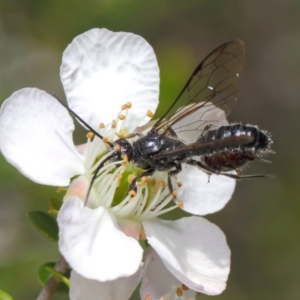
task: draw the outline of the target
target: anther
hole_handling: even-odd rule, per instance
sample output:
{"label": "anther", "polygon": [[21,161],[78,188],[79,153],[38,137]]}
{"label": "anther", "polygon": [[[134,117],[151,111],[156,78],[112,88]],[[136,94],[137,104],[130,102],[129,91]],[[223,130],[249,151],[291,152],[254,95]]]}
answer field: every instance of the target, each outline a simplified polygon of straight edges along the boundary
{"label": "anther", "polygon": [[132,197],[134,197],[136,194],[137,193],[133,190],[131,190],[127,193]]}
{"label": "anther", "polygon": [[181,290],[187,291],[185,290],[189,290],[189,289],[186,285],[182,284],[181,288],[183,289]]}
{"label": "anther", "polygon": [[128,163],[128,156],[126,154],[122,154],[124,155],[121,155],[121,159],[122,158],[124,163]]}
{"label": "anther", "polygon": [[179,297],[183,296],[182,295],[182,290],[179,286],[176,290],[176,295]]}
{"label": "anther", "polygon": [[200,292],[196,292],[196,294],[197,296],[201,296],[203,294]]}
{"label": "anther", "polygon": [[86,134],[86,138],[90,139],[93,138],[95,134],[93,132],[89,132]]}
{"label": "anther", "polygon": [[150,295],[146,295],[144,298],[144,300],[150,300]]}
{"label": "anther", "polygon": [[140,187],[144,186],[145,182],[141,181],[140,180],[137,184],[138,187]]}
{"label": "anther", "polygon": [[104,143],[108,143],[109,142],[108,138],[104,137],[103,136],[103,141]]}
{"label": "anther", "polygon": [[127,102],[126,104],[128,108],[131,108],[132,107],[132,103],[131,102]]}
{"label": "anther", "polygon": [[180,208],[184,207],[183,206],[183,202],[182,201],[178,201],[177,203],[177,207]]}
{"label": "anther", "polygon": [[146,240],[146,235],[144,229],[140,229],[139,234],[139,239],[144,240]]}
{"label": "anther", "polygon": [[165,187],[166,183],[163,181],[159,181],[158,184],[159,186],[164,187]]}
{"label": "anther", "polygon": [[148,117],[152,118],[154,115],[152,111],[150,110],[148,110],[146,114]]}
{"label": "anther", "polygon": [[118,116],[120,120],[124,120],[125,118],[125,116],[121,114]]}
{"label": "anther", "polygon": [[180,181],[178,181],[177,184],[178,187],[181,187],[182,186],[182,182]]}
{"label": "anther", "polygon": [[140,179],[144,182],[148,181],[148,177],[146,176],[144,176]]}
{"label": "anther", "polygon": [[116,178],[120,180],[122,178],[122,174],[118,174],[117,173]]}
{"label": "anther", "polygon": [[125,110],[129,108],[127,104],[123,104],[121,107],[121,110]]}
{"label": "anther", "polygon": [[58,187],[56,190],[57,194],[58,193],[66,192],[68,190],[64,187]]}
{"label": "anther", "polygon": [[177,197],[177,193],[176,192],[172,192],[172,194],[171,194],[173,199],[175,199]]}
{"label": "anther", "polygon": [[117,144],[116,146],[115,144],[114,151],[119,152],[121,150],[121,146]]}
{"label": "anther", "polygon": [[105,124],[104,123],[100,123],[99,126],[100,129],[104,129],[105,128]]}
{"label": "anther", "polygon": [[128,183],[131,183],[132,181],[135,177],[135,175],[131,174],[129,175],[128,175],[127,179]]}
{"label": "anther", "polygon": [[112,129],[116,128],[116,126],[117,124],[115,120],[112,120],[112,123],[111,128],[114,128]]}

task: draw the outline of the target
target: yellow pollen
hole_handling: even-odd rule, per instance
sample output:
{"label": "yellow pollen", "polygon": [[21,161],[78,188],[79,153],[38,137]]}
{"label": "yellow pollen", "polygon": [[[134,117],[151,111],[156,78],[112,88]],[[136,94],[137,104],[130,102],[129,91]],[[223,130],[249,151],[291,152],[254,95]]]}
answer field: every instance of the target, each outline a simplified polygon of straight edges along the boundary
{"label": "yellow pollen", "polygon": [[133,174],[129,174],[131,175],[128,175],[127,179],[128,183],[131,183],[132,181],[135,177],[135,175]]}
{"label": "yellow pollen", "polygon": [[117,178],[120,180],[122,178],[122,174],[117,174],[116,177]]}
{"label": "yellow pollen", "polygon": [[121,114],[118,116],[120,120],[124,120],[125,118],[125,116]]}
{"label": "yellow pollen", "polygon": [[144,298],[144,300],[150,300],[150,295],[146,295]]}
{"label": "yellow pollen", "polygon": [[128,194],[132,197],[134,197],[136,194],[137,193],[133,190],[129,191]]}
{"label": "yellow pollen", "polygon": [[144,186],[144,182],[143,181],[139,181],[137,184],[138,187],[140,187]]}
{"label": "yellow pollen", "polygon": [[103,141],[104,143],[108,143],[108,138],[104,137],[103,136]]}
{"label": "yellow pollen", "polygon": [[86,138],[90,139],[93,138],[95,134],[93,132],[89,132],[86,134]]}
{"label": "yellow pollen", "polygon": [[104,123],[100,123],[99,126],[100,130],[101,129],[105,128],[105,124]]}
{"label": "yellow pollen", "polygon": [[177,193],[176,192],[172,192],[172,194],[171,194],[174,200],[177,196]]}
{"label": "yellow pollen", "polygon": [[144,176],[140,179],[144,182],[148,181],[148,177],[146,176]]}
{"label": "yellow pollen", "polygon": [[176,295],[179,297],[183,296],[182,295],[182,290],[179,286],[176,291]]}
{"label": "yellow pollen", "polygon": [[129,108],[128,107],[127,104],[123,104],[121,107],[121,110],[125,110]]}
{"label": "yellow pollen", "polygon": [[182,284],[181,288],[183,289],[181,290],[187,291],[185,290],[189,290],[189,289],[186,285]]}
{"label": "yellow pollen", "polygon": [[116,126],[117,124],[115,120],[112,120],[112,123],[111,128],[114,128],[112,129],[116,128]]}
{"label": "yellow pollen", "polygon": [[63,187],[58,187],[56,191],[58,193],[66,192],[67,190],[67,188]]}
{"label": "yellow pollen", "polygon": [[182,201],[178,201],[177,206],[178,208],[182,208],[183,206],[183,202]]}
{"label": "yellow pollen", "polygon": [[132,103],[131,102],[127,102],[126,104],[128,108],[131,108],[132,107]]}
{"label": "yellow pollen", "polygon": [[121,155],[121,159],[122,158],[124,163],[128,163],[128,156],[126,154],[122,154],[124,155]]}
{"label": "yellow pollen", "polygon": [[164,181],[159,181],[158,184],[159,186],[164,187],[166,186],[164,185],[166,185]]}
{"label": "yellow pollen", "polygon": [[121,149],[120,145],[116,145],[114,148],[114,151],[119,152]]}
{"label": "yellow pollen", "polygon": [[139,234],[139,239],[146,240],[146,235],[144,229],[140,229]]}
{"label": "yellow pollen", "polygon": [[177,184],[178,187],[181,187],[182,186],[182,182],[180,181],[178,181]]}
{"label": "yellow pollen", "polygon": [[153,113],[151,110],[148,110],[146,114],[148,117],[152,118],[154,114]]}

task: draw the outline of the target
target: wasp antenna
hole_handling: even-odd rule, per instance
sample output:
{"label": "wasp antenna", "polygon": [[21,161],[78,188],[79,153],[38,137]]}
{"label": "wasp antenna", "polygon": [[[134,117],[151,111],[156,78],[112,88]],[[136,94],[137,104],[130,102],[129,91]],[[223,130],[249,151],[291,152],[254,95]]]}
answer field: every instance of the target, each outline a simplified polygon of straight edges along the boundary
{"label": "wasp antenna", "polygon": [[[68,110],[70,114],[71,114],[78,120],[83,124],[92,132],[98,137],[103,140],[103,136],[96,131],[89,125],[80,117],[71,109],[64,103],[63,102],[55,93],[51,92],[51,95],[63,106]],[[104,143],[106,143],[112,148],[113,144],[107,141]]]}
{"label": "wasp antenna", "polygon": [[88,189],[84,204],[84,206],[86,206],[88,201],[89,196],[93,185],[99,172],[106,162],[113,158],[114,157],[116,153],[114,151],[113,153],[104,159],[99,165],[96,169],[94,173]]}

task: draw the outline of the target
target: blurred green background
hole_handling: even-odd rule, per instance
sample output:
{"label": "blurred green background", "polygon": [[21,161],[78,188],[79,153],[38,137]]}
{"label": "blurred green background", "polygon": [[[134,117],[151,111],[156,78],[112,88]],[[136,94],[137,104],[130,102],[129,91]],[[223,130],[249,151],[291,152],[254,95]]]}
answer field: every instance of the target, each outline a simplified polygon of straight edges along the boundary
{"label": "blurred green background", "polygon": [[[300,203],[299,199],[300,185],[298,181],[300,177],[299,135],[300,131],[300,1],[276,0],[255,1],[237,0],[191,0],[187,1],[171,0],[140,1],[136,0],[42,0],[1,0],[0,5],[0,101],[4,100],[17,90],[24,87],[36,87],[48,91],[53,91],[63,99],[64,95],[59,77],[59,69],[62,52],[75,36],[94,27],[104,27],[116,31],[128,31],[141,35],[154,47],[161,70],[161,101],[165,103],[174,99],[193,70],[203,57],[220,44],[235,38],[243,39],[246,44],[246,64],[240,81],[242,88],[237,106],[228,120],[259,125],[273,134],[276,155],[271,156],[272,165],[255,162],[247,173],[264,173],[277,175],[275,179],[261,178],[238,182],[235,194],[224,210],[207,217],[225,231],[232,254],[232,267],[226,291],[216,298],[221,300],[300,299]],[[40,289],[36,276],[38,267],[45,261],[58,260],[57,245],[46,240],[35,230],[26,217],[26,212],[39,209],[46,210],[48,197],[55,194],[55,188],[36,185],[22,176],[0,156],[0,287],[18,299],[35,299]],[[57,296],[53,299],[67,299],[62,296]]]}

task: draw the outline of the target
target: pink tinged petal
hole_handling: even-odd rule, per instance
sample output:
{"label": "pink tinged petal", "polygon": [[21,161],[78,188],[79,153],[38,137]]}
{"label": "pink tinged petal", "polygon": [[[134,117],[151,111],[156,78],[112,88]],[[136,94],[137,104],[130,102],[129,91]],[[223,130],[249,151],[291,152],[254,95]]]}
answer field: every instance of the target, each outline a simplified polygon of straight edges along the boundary
{"label": "pink tinged petal", "polygon": [[196,167],[183,164],[183,170],[178,175],[178,180],[182,182],[182,186],[178,190],[177,200],[183,202],[182,209],[190,213],[200,215],[204,215],[216,212],[223,208],[231,198],[235,188],[236,180],[230,178],[222,175],[218,175],[212,174],[209,179],[207,174],[200,170]]}
{"label": "pink tinged petal", "polygon": [[181,282],[191,289],[209,295],[216,295],[221,293],[225,288],[230,269],[230,250],[227,244],[225,236],[217,226],[202,218],[193,216],[173,221],[166,221],[158,219],[154,219],[143,223],[148,241],[160,257],[168,270]]}
{"label": "pink tinged petal", "polygon": [[61,77],[70,107],[76,112],[92,127],[98,127],[100,122],[107,124],[112,122],[117,116],[122,105],[128,102],[132,102],[132,108],[128,110],[128,114],[124,122],[124,126],[131,132],[137,127],[147,123],[150,118],[146,116],[147,110],[151,110],[154,113],[158,104],[159,84],[159,70],[155,54],[151,46],[141,37],[132,33],[118,32],[112,32],[106,29],[99,29],[95,28],[84,33],[76,37],[64,52],[61,67]]}
{"label": "pink tinged petal", "polygon": [[95,280],[91,280],[83,277],[74,271],[72,271],[70,281],[70,299],[73,300],[112,300],[128,300],[134,291],[142,276],[142,265],[135,274],[131,276],[127,277],[119,278],[115,280],[111,281],[101,282]]}
{"label": "pink tinged petal", "polygon": [[[149,295],[151,299],[159,299],[168,293],[170,294],[175,291],[183,285],[178,279],[173,276],[165,266],[160,258],[154,250],[149,246],[145,252],[144,274],[143,277],[140,291],[141,299],[145,299],[146,296]],[[195,291],[189,289],[187,290],[182,290],[183,294],[181,298],[177,298],[173,297],[171,299],[195,299],[196,293]],[[169,298],[164,297],[164,299],[169,299]]]}
{"label": "pink tinged petal", "polygon": [[35,88],[24,88],[14,93],[3,103],[0,113],[0,147],[4,157],[22,173],[35,182],[48,185],[61,186],[67,186],[72,176],[84,173],[83,157],[78,152],[73,144],[72,135],[74,128],[73,122],[66,109],[55,99],[50,95],[45,92]]}
{"label": "pink tinged petal", "polygon": [[61,253],[70,265],[72,269],[81,275],[87,278],[101,281],[112,280],[134,274],[140,266],[143,251],[139,244],[135,239],[128,237],[120,231],[114,218],[107,210],[102,207],[95,209],[84,207],[84,203],[76,197],[68,197],[59,212],[58,218],[59,232],[59,248]]}

